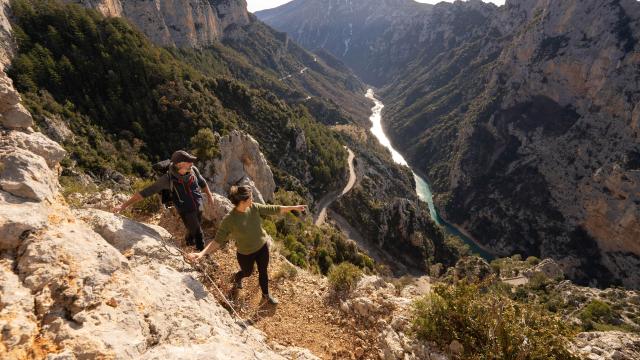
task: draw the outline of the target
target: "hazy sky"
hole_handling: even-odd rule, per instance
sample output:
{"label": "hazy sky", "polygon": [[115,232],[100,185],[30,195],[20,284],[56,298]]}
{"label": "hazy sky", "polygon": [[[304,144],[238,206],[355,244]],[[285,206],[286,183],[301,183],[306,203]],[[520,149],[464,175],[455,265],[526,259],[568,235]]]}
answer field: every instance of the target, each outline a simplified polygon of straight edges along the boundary
{"label": "hazy sky", "polygon": [[[291,0],[247,0],[248,6],[248,10],[251,12],[259,11],[260,10],[272,8],[281,5],[290,1]],[[434,4],[439,2],[444,1],[452,2],[454,0],[416,0],[417,2],[428,3]],[[482,0],[488,2],[492,2],[499,5],[503,5],[506,0]]]}

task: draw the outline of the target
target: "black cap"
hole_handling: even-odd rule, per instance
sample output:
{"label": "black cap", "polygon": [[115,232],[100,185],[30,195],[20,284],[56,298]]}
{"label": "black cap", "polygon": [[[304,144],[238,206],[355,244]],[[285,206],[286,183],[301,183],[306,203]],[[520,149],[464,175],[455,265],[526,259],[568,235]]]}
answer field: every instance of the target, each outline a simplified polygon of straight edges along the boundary
{"label": "black cap", "polygon": [[184,162],[189,162],[194,163],[197,159],[198,158],[194,156],[183,150],[179,150],[174,152],[171,158],[171,162],[175,164],[177,163]]}

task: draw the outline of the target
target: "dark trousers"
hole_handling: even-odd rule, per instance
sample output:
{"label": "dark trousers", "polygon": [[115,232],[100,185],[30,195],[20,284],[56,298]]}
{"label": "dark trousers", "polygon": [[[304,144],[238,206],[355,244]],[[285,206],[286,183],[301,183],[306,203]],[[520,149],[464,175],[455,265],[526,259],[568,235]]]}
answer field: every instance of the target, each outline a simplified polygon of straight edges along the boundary
{"label": "dark trousers", "polygon": [[201,226],[202,216],[202,211],[191,211],[193,212],[179,213],[179,214],[186,228],[187,232],[185,239],[187,245],[193,245],[195,242],[196,249],[200,251],[204,249],[204,236],[203,231]]}
{"label": "dark trousers", "polygon": [[269,249],[266,243],[260,250],[248,255],[237,253],[237,259],[241,269],[235,276],[237,282],[241,281],[243,277],[249,277],[253,273],[254,267],[254,263],[257,263],[259,278],[259,283],[263,294],[269,294],[268,285],[268,275],[267,271],[269,262]]}

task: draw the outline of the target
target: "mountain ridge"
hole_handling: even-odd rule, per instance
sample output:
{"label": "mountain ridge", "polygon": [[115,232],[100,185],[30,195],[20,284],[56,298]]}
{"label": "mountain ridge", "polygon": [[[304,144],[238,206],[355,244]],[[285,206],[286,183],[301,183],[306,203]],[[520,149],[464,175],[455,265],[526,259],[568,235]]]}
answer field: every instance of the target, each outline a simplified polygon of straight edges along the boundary
{"label": "mountain ridge", "polygon": [[[385,103],[385,127],[391,140],[413,166],[426,175],[435,193],[435,202],[444,219],[463,228],[482,244],[502,256],[517,253],[555,257],[563,262],[568,274],[582,283],[598,283],[603,286],[612,281],[632,287],[640,286],[634,270],[640,263],[640,253],[635,245],[638,213],[636,192],[640,183],[631,161],[638,152],[638,90],[635,86],[640,16],[638,3],[634,1],[553,2],[542,0],[511,0],[499,7],[478,1],[436,5],[418,15],[419,23],[407,16],[405,23],[391,23],[384,34],[376,33],[374,25],[353,36],[369,44],[387,44],[374,52],[369,46],[361,54],[366,66],[349,62],[353,58],[334,53],[364,78],[372,78],[383,87],[379,92]],[[276,20],[277,8],[269,12],[268,22],[302,40],[322,38],[325,25],[344,28],[351,13],[334,14],[335,23],[308,12],[315,23],[290,12]],[[390,75],[386,77],[372,77],[367,66]],[[394,63],[395,58],[406,58],[400,67]],[[366,20],[369,14],[361,11],[357,16]],[[401,51],[401,45],[408,49],[408,55]],[[368,59],[377,53],[381,58]]]}

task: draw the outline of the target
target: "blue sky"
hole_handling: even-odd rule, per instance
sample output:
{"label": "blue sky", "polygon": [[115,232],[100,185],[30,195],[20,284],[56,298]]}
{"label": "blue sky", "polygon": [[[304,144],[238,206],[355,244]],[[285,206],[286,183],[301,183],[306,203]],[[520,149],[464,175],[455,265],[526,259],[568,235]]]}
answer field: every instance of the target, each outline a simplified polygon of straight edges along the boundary
{"label": "blue sky", "polygon": [[[253,12],[265,9],[276,7],[285,3],[289,2],[291,0],[247,0],[248,6],[249,11]],[[429,3],[434,4],[443,1],[443,0],[415,0],[423,3]],[[499,5],[503,5],[506,0],[482,0],[486,2],[491,2],[495,3]],[[445,0],[444,1],[452,2],[452,0]]]}

